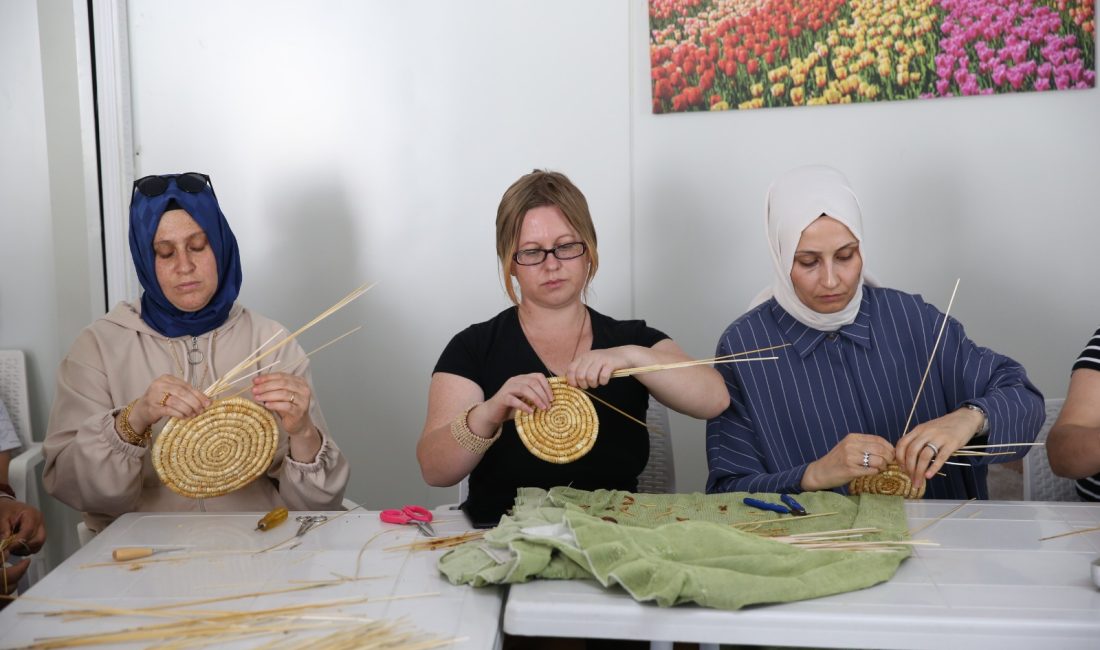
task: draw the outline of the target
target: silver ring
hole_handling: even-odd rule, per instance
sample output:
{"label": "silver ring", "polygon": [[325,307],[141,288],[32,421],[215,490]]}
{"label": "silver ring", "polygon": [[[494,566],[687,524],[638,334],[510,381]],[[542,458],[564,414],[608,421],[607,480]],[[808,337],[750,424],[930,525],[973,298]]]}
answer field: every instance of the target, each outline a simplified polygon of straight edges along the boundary
{"label": "silver ring", "polygon": [[931,442],[925,442],[924,446],[932,449],[933,453],[931,460],[935,460],[937,458],[939,450],[938,446]]}
{"label": "silver ring", "polygon": [[871,455],[870,452],[864,451],[862,461],[862,465],[865,469],[870,467],[870,459]]}

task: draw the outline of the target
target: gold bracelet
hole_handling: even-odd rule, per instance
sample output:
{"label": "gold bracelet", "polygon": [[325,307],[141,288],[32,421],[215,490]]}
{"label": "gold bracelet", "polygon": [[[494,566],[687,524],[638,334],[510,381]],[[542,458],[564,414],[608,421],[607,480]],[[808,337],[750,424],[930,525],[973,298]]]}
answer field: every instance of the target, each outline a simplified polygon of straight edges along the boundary
{"label": "gold bracelet", "polygon": [[478,402],[468,407],[452,421],[450,429],[452,436],[459,445],[473,454],[482,455],[500,437],[502,429],[498,430],[492,438],[485,438],[478,436],[471,431],[468,425],[468,416],[472,409],[482,403]]}
{"label": "gold bracelet", "polygon": [[140,433],[134,430],[129,421],[129,417],[138,400],[135,400],[122,409],[120,414],[119,425],[125,441],[130,444],[137,446],[145,446],[152,434],[152,426],[147,427],[144,432]]}

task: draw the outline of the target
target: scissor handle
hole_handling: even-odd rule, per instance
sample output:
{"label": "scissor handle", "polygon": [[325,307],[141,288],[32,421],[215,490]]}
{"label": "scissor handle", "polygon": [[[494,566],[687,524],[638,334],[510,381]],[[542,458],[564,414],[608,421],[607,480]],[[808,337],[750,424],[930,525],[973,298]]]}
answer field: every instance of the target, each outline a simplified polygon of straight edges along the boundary
{"label": "scissor handle", "polygon": [[380,520],[387,523],[400,524],[408,524],[411,520],[410,516],[403,511],[405,510],[391,509],[390,509],[380,511],[379,516]]}
{"label": "scissor handle", "polygon": [[415,505],[405,505],[402,509],[409,519],[425,522],[430,522],[433,520],[433,516],[430,511],[423,507]]}
{"label": "scissor handle", "polygon": [[790,514],[791,510],[786,506],[763,501],[749,497],[745,497],[742,502],[745,504],[760,509],[776,512],[782,514]]}

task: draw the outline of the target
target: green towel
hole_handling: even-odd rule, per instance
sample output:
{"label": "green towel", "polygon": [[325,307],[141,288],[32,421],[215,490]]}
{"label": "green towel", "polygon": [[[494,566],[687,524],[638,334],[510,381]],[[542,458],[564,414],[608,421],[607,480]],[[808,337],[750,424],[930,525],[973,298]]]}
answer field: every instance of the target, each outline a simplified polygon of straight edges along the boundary
{"label": "green towel", "polygon": [[[594,579],[604,586],[620,585],[638,601],[654,601],[663,607],[688,602],[723,609],[738,609],[749,604],[789,602],[864,588],[889,579],[909,553],[908,547],[886,552],[810,551],[767,538],[772,536],[868,527],[882,531],[861,537],[859,541],[908,539],[902,498],[870,495],[848,497],[830,492],[802,493],[797,498],[810,513],[836,513],[828,516],[801,518],[757,510],[741,503],[747,493],[655,495],[602,490],[592,492],[560,487],[549,490],[521,488],[512,515],[506,517],[480,541],[462,545],[439,558],[439,569],[454,584],[484,585],[523,582],[533,579]],[[753,494],[757,498],[780,504],[777,494]],[[748,529],[729,525],[753,521]]]}

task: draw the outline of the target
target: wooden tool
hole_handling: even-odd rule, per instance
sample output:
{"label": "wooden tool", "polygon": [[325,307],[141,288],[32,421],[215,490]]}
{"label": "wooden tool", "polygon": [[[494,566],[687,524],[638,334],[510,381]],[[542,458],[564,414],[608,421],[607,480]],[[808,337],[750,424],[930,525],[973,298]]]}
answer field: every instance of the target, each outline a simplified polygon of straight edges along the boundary
{"label": "wooden tool", "polygon": [[112,553],[113,560],[120,562],[125,562],[145,558],[157,553],[182,550],[183,547],[160,548],[144,547],[121,547],[115,549]]}

